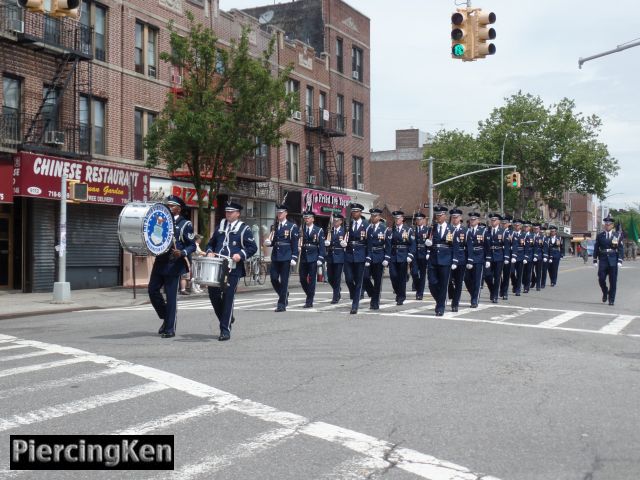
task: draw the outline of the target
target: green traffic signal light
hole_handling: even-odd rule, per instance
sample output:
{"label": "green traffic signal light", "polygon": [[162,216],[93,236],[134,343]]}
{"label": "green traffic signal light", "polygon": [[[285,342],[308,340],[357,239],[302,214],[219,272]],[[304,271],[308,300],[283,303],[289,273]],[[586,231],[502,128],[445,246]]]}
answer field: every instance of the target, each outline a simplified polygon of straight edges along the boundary
{"label": "green traffic signal light", "polygon": [[518,185],[517,180],[513,180],[515,181],[512,181],[512,185],[515,189]]}
{"label": "green traffic signal light", "polygon": [[465,50],[464,45],[460,44],[457,44],[453,46],[452,50],[452,54],[457,57],[462,57],[464,54]]}

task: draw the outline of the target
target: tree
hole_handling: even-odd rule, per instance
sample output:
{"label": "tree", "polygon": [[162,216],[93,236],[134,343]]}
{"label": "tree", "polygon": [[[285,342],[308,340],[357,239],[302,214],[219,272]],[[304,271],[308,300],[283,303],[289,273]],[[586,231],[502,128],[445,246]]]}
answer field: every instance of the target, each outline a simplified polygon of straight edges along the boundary
{"label": "tree", "polygon": [[[544,203],[563,211],[562,195],[566,190],[605,197],[609,179],[619,171],[617,161],[610,156],[606,145],[598,140],[602,122],[597,116],[586,116],[575,111],[575,103],[567,98],[547,107],[539,97],[519,92],[505,100],[505,105],[493,110],[488,118],[479,122],[478,132],[476,136],[457,131],[440,130],[431,145],[425,149],[425,158],[432,156],[436,159],[434,176],[436,181],[463,173],[483,168],[481,164],[499,165],[504,144],[504,163],[516,165],[516,170],[521,173],[522,189],[505,188],[505,210],[534,218],[539,215],[539,206]],[[491,208],[499,208],[500,182],[504,180],[498,172],[486,172],[438,187],[438,196],[443,201],[459,204],[469,203],[486,204]]]}
{"label": "tree", "polygon": [[[163,110],[151,127],[145,140],[145,146],[148,150],[148,167],[157,166],[162,159],[169,173],[186,168],[190,180],[198,193],[198,215],[199,227],[202,232],[208,232],[210,211],[216,194],[223,187],[233,189],[241,160],[250,155],[262,144],[277,146],[285,135],[281,130],[293,107],[294,97],[286,92],[286,82],[292,66],[281,70],[271,59],[275,49],[275,37],[258,59],[251,56],[249,48],[248,29],[243,29],[240,39],[232,41],[229,50],[218,48],[216,35],[211,29],[196,23],[192,13],[187,13],[190,24],[189,34],[184,37],[178,34],[173,24],[169,23],[171,53],[163,52],[159,57],[165,62],[180,68],[183,75],[183,94],[169,93]],[[202,192],[208,192],[208,201],[204,202]]]}

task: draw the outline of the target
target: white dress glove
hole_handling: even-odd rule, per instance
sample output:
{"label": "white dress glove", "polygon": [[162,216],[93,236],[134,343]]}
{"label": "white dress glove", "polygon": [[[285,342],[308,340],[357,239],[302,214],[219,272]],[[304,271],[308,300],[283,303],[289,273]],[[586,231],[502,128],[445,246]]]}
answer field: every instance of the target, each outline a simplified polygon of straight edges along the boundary
{"label": "white dress glove", "polygon": [[385,259],[382,263],[382,264],[384,267],[388,266],[389,262],[386,260]]}
{"label": "white dress glove", "polygon": [[425,245],[428,246],[432,246],[433,243],[431,239],[427,239],[425,242]]}
{"label": "white dress glove", "polygon": [[452,264],[451,269],[452,270],[456,270],[457,268],[457,264],[453,263],[455,264]]}
{"label": "white dress glove", "polygon": [[618,264],[617,264],[619,268],[622,267],[622,262],[618,262]]}
{"label": "white dress glove", "polygon": [[340,242],[340,246],[344,248],[347,247],[347,242],[343,240],[343,241]]}
{"label": "white dress glove", "polygon": [[271,240],[267,239],[264,242],[264,246],[269,247],[273,244],[272,243]]}
{"label": "white dress glove", "polygon": [[365,262],[365,267],[370,267],[371,263],[370,265],[370,262]]}
{"label": "white dress glove", "polygon": [[297,264],[296,260],[291,259],[293,260],[290,261],[290,265],[293,266],[295,266]]}
{"label": "white dress glove", "polygon": [[547,257],[546,259],[545,257],[543,260],[544,263],[547,263],[548,261]]}
{"label": "white dress glove", "polygon": [[524,265],[528,264],[528,260],[526,259],[524,259],[523,262],[523,264],[526,264]]}
{"label": "white dress glove", "polygon": [[466,269],[470,270],[473,269],[473,264],[468,263],[467,265],[466,263]]}
{"label": "white dress glove", "polygon": [[515,264],[516,263],[516,259],[514,258],[512,258],[511,261],[512,264]]}
{"label": "white dress glove", "polygon": [[598,266],[597,260],[594,260],[593,262],[593,266],[597,268]]}
{"label": "white dress glove", "polygon": [[324,263],[320,260],[317,260],[317,266],[322,266],[323,264]]}
{"label": "white dress glove", "polygon": [[504,262],[509,262],[509,257],[504,257]]}
{"label": "white dress glove", "polygon": [[328,240],[324,240],[326,241],[324,243],[326,247],[329,247],[331,244],[332,243]]}
{"label": "white dress glove", "polygon": [[538,258],[534,258],[533,261],[535,264],[538,260]]}
{"label": "white dress glove", "polygon": [[407,263],[410,264],[412,263],[413,259],[411,257],[407,257]]}
{"label": "white dress glove", "polygon": [[486,261],[485,264],[485,268],[488,269],[491,267],[491,263],[488,261]]}

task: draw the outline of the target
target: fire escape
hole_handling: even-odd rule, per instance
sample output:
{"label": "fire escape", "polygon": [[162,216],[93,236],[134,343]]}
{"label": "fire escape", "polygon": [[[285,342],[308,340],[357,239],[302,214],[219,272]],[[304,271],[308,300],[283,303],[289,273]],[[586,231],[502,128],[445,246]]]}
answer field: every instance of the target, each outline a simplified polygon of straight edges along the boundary
{"label": "fire escape", "polygon": [[307,139],[307,145],[312,148],[314,152],[318,152],[319,163],[317,171],[319,175],[315,175],[315,171],[309,173],[308,184],[315,185],[339,192],[344,192],[344,164],[338,164],[336,151],[333,138],[344,137],[346,133],[345,127],[346,119],[343,115],[332,113],[325,109],[315,109],[307,108],[305,112],[305,128]]}
{"label": "fire escape", "polygon": [[[0,143],[18,150],[24,150],[75,157],[90,157],[91,134],[90,106],[92,98],[92,85],[93,31],[91,27],[69,18],[56,18],[46,14],[32,13],[21,9],[18,5],[7,0],[0,0],[0,63],[6,71],[28,80],[35,78],[42,81],[42,91],[24,82],[21,109],[16,112],[3,112],[0,128]],[[81,95],[86,99],[83,110],[80,104]]]}

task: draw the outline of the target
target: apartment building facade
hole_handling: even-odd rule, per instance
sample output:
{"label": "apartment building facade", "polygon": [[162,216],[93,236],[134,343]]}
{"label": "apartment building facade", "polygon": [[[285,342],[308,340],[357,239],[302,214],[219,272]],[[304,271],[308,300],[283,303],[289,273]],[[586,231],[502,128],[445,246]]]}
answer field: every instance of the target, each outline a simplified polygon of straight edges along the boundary
{"label": "apartment building facade", "polygon": [[[275,203],[288,193],[299,213],[306,202],[324,214],[352,199],[343,180],[352,176],[352,164],[341,159],[358,157],[356,191],[365,193],[368,144],[368,118],[357,124],[354,136],[345,105],[339,114],[329,53],[317,52],[307,43],[286,37],[285,32],[242,11],[221,12],[217,0],[83,1],[79,21],[23,11],[11,0],[0,0],[0,73],[2,77],[0,131],[0,287],[30,291],[51,291],[58,270],[56,247],[65,246],[67,255],[67,277],[72,289],[130,285],[133,267],[140,283],[145,284],[152,257],[132,258],[121,250],[117,234],[119,213],[128,201],[151,202],[176,192],[194,207],[197,193],[180,172],[169,173],[162,168],[148,169],[142,139],[165,104],[166,95],[180,93],[181,72],[159,60],[160,52],[170,51],[168,24],[172,20],[179,31],[188,32],[187,10],[194,14],[196,21],[214,29],[223,49],[249,25],[251,50],[258,55],[275,35],[278,47],[273,63],[295,65],[289,86],[301,92],[301,105],[284,127],[289,137],[279,148],[262,146],[242,161],[235,190],[216,192],[217,209],[229,198],[243,202],[246,218],[260,239],[273,221]],[[60,178],[63,170],[70,179],[89,183],[89,202],[68,205],[67,238],[59,239]],[[368,83],[362,98],[368,112]],[[368,46],[368,19],[364,19],[367,41],[362,44]],[[216,210],[210,214],[214,226]]]}

